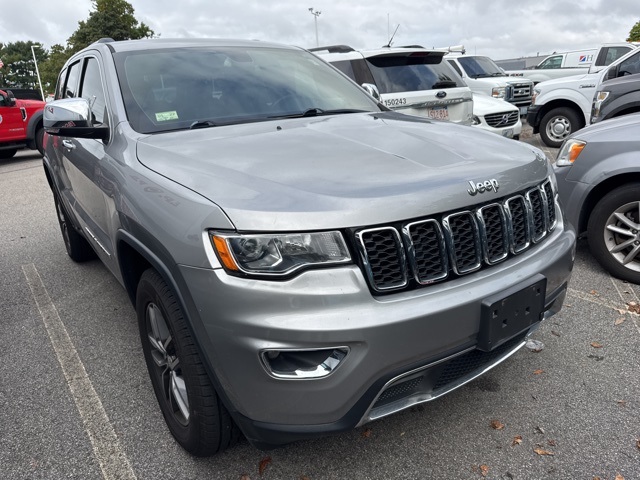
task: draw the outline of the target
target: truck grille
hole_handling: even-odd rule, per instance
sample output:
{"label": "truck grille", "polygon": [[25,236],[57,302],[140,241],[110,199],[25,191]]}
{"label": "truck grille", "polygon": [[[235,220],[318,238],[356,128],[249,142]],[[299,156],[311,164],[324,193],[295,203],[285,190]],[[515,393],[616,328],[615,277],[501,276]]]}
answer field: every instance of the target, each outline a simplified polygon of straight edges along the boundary
{"label": "truck grille", "polygon": [[555,228],[557,221],[556,210],[557,206],[556,195],[550,179],[538,186],[485,205],[479,205],[466,210],[445,214],[437,217],[421,219],[407,223],[363,229],[355,232],[356,242],[368,282],[375,292],[381,293],[419,287],[470,273],[496,264],[527,249],[547,236]]}
{"label": "truck grille", "polygon": [[505,96],[505,100],[512,103],[521,104],[530,104],[532,95],[533,87],[533,82],[512,82],[507,85]]}
{"label": "truck grille", "polygon": [[489,114],[484,116],[486,123],[490,126],[494,128],[507,127],[512,126],[516,124],[519,118],[519,111],[512,111],[510,112],[502,112],[493,114]]}

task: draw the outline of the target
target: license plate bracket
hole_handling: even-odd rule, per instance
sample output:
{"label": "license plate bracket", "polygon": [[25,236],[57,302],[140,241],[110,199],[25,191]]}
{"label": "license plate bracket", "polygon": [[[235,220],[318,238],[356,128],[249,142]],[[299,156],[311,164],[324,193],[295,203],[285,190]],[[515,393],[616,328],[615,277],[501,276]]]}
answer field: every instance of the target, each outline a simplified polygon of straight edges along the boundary
{"label": "license plate bracket", "polygon": [[532,325],[542,319],[545,305],[546,277],[538,274],[527,281],[511,287],[504,291],[483,300],[481,310],[481,320],[477,348],[483,351],[491,351],[503,343],[528,329]]}

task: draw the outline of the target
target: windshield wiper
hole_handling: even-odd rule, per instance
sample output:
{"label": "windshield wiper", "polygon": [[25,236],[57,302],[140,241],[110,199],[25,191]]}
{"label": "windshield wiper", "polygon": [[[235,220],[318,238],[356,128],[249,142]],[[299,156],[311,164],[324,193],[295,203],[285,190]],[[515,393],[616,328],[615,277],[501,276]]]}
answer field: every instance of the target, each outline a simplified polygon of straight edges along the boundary
{"label": "windshield wiper", "polygon": [[199,121],[195,121],[191,124],[189,128],[192,129],[206,128],[218,126],[219,125],[214,122],[209,120],[203,120]]}
{"label": "windshield wiper", "polygon": [[351,109],[340,109],[326,110],[319,108],[313,107],[297,113],[271,116],[268,118],[298,118],[319,116],[328,115],[340,114],[359,113],[367,112],[367,110]]}

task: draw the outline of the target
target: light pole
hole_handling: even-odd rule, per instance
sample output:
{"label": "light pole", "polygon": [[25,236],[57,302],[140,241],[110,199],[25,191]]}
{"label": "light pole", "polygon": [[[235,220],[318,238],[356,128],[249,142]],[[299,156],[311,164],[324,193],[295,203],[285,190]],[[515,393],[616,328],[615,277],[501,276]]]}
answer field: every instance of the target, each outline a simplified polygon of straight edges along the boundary
{"label": "light pole", "polygon": [[318,32],[318,26],[317,21],[318,17],[321,13],[321,11],[314,11],[313,7],[311,7],[307,10],[314,16],[315,29],[316,41],[316,46],[319,47]]}

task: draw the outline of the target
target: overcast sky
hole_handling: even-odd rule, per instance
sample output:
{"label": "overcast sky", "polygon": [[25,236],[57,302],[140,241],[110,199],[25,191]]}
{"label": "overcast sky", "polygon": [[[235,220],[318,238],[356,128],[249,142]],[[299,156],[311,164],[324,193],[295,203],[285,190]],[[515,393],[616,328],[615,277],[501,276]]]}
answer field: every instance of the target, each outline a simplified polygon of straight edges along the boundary
{"label": "overcast sky", "polygon": [[[287,0],[130,0],[138,20],[144,22],[163,38],[190,37],[206,37],[256,39],[296,45],[307,48],[314,47],[316,42],[314,20],[310,7],[322,13],[316,18],[320,45],[347,44],[357,48],[377,48],[387,43],[389,33],[399,26],[393,45],[398,46],[412,44],[440,47],[464,44],[468,53],[488,55],[496,60],[594,47],[601,43],[624,41],[635,23],[640,20],[640,0],[416,0],[383,1]],[[0,16],[0,42],[28,41],[42,42],[47,48],[56,43],[65,44],[68,37],[76,30],[79,21],[87,19],[91,8],[91,0],[0,0],[4,7]]]}

